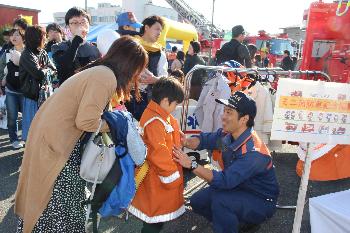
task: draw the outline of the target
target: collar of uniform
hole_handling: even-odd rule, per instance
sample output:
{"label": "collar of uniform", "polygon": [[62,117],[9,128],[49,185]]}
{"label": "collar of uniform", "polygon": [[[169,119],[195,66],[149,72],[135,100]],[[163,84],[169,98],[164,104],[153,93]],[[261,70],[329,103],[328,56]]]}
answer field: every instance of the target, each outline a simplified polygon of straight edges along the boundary
{"label": "collar of uniform", "polygon": [[[253,128],[248,128],[239,136],[237,140],[234,140],[232,144],[228,145],[230,146],[228,147],[234,151],[236,151],[252,137]],[[232,138],[232,135],[228,135],[228,136]]]}
{"label": "collar of uniform", "polygon": [[170,114],[165,111],[161,106],[160,108],[160,105],[155,102],[151,100],[148,105],[148,108],[152,111],[159,115],[160,116],[165,120],[167,120],[170,115]]}

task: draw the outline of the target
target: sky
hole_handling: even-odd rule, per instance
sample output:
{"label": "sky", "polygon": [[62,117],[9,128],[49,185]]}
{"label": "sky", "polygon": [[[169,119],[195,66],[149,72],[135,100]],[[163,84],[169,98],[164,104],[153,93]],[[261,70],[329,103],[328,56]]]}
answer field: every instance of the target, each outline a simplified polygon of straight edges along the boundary
{"label": "sky", "polygon": [[[242,24],[249,33],[255,34],[260,30],[264,30],[270,33],[277,33],[281,27],[301,25],[303,17],[303,12],[311,5],[309,4],[318,0],[240,0],[215,0],[215,5],[214,24],[223,29],[230,29],[235,25]],[[39,14],[39,23],[48,23],[53,21],[53,13],[59,11],[67,11],[70,7],[75,6],[85,7],[85,0],[61,0],[57,1],[45,0],[1,0],[2,5],[3,4],[38,9],[42,11]],[[211,20],[212,4],[214,0],[185,0],[192,8],[206,16],[208,20]],[[121,0],[88,0],[88,7],[97,7],[97,3],[102,2],[111,3],[115,5],[121,5]],[[165,0],[153,0],[154,5],[166,6],[170,7]],[[332,0],[324,0],[324,2],[332,2]]]}

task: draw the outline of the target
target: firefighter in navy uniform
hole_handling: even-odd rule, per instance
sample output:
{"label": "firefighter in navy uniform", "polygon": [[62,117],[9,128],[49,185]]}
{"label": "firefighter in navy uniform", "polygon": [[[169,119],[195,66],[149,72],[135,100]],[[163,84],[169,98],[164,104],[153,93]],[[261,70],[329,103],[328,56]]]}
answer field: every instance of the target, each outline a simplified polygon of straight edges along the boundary
{"label": "firefighter in navy uniform", "polygon": [[269,151],[266,146],[259,138],[253,129],[255,116],[257,111],[255,101],[242,92],[236,92],[227,100],[215,100],[225,106],[222,120],[223,128],[213,133],[202,133],[199,137],[186,138],[183,135],[182,142],[183,146],[193,149],[200,150],[204,149],[213,150],[218,149],[222,151],[222,158],[224,166],[223,171],[213,171],[198,165],[196,161],[192,161],[183,151],[178,148],[173,149],[174,159],[184,167],[190,169],[196,175],[205,180],[209,183],[209,187],[202,190],[193,195],[190,200],[190,204],[194,212],[203,216],[213,223],[214,233],[231,233],[244,232],[258,229],[260,224],[266,220],[272,217],[276,210],[276,203],[279,193],[279,189],[272,160]]}

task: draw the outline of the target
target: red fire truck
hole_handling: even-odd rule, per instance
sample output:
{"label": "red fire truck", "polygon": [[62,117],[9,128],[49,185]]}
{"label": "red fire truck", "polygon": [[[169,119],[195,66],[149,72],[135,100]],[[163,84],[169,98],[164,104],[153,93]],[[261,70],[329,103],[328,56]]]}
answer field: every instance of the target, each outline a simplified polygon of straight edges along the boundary
{"label": "red fire truck", "polygon": [[306,34],[303,51],[303,58],[300,70],[316,70],[323,71],[329,74],[333,82],[350,83],[350,11],[348,12],[350,1],[348,3],[342,1],[331,3],[325,3],[321,0],[318,2],[312,3],[307,13]]}
{"label": "red fire truck", "polygon": [[262,30],[260,31],[259,31],[257,36],[247,36],[246,39],[246,43],[248,44],[252,44],[256,45],[258,49],[258,53],[263,48],[268,48],[269,50],[269,58],[271,63],[275,66],[280,64],[283,58],[283,54],[285,50],[289,50],[292,55],[295,54],[296,50],[297,43],[294,40],[290,39],[286,33],[284,33],[274,36],[269,35],[266,31]]}

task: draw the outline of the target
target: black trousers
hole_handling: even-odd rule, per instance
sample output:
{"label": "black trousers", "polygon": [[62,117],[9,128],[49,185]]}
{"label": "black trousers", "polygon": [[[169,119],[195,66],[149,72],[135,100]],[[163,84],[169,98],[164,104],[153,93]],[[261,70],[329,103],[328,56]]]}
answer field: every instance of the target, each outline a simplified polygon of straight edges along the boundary
{"label": "black trousers", "polygon": [[164,223],[157,223],[151,224],[144,222],[143,225],[143,229],[142,227],[141,233],[159,233],[162,229],[164,225]]}

